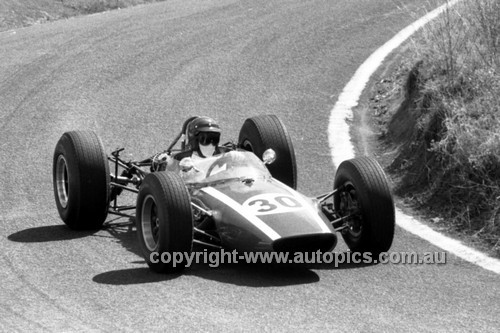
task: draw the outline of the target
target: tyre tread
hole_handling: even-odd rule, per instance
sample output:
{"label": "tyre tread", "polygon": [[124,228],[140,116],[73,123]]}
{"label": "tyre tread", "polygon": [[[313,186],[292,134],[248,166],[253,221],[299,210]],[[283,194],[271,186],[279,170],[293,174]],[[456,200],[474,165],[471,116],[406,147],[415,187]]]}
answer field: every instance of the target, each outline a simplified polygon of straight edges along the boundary
{"label": "tyre tread", "polygon": [[194,231],[190,196],[188,191],[179,175],[167,171],[165,172],[155,172],[148,175],[144,180],[137,199],[136,224],[138,232],[139,242],[141,246],[144,258],[152,270],[162,273],[171,273],[180,271],[185,268],[185,262],[174,267],[169,263],[152,263],[149,259],[150,252],[146,247],[142,238],[140,221],[142,206],[142,201],[147,193],[151,194],[154,193],[156,204],[166,207],[164,232],[160,236],[158,247],[158,253],[169,252],[192,252],[193,234]]}
{"label": "tyre tread", "polygon": [[[55,177],[55,165],[59,155],[64,155],[67,162],[67,167],[71,168],[71,172],[76,179],[70,180],[74,187],[70,191],[70,196],[67,209],[63,209],[58,203],[58,209],[62,219],[70,228],[83,230],[90,229],[97,229],[101,227],[108,215],[109,195],[110,190],[109,185],[109,167],[106,155],[101,141],[95,132],[89,131],[70,131],[63,134],[57,144],[54,154],[54,179]],[[57,204],[58,199],[55,187],[55,178],[54,180],[54,190]]]}
{"label": "tyre tread", "polygon": [[257,140],[260,140],[265,148],[254,152],[259,156],[268,148],[273,148],[276,153],[276,161],[268,167],[271,173],[276,178],[296,190],[297,184],[297,170],[295,154],[290,136],[285,126],[276,115],[260,115],[254,117],[248,118],[244,123],[240,132],[239,141],[241,144],[245,138],[252,137],[252,133],[257,133]]}
{"label": "tyre tread", "polygon": [[[387,251],[391,246],[394,234],[395,224],[395,215],[393,199],[387,179],[383,170],[377,161],[369,157],[359,157],[342,162],[338,169],[338,173],[339,177],[336,176],[335,189],[339,186],[340,182],[350,177],[364,190],[356,189],[359,198],[363,207],[363,217],[370,222],[366,225],[360,240],[359,244],[348,244],[352,251],[382,252]],[[348,243],[350,239],[345,239]]]}

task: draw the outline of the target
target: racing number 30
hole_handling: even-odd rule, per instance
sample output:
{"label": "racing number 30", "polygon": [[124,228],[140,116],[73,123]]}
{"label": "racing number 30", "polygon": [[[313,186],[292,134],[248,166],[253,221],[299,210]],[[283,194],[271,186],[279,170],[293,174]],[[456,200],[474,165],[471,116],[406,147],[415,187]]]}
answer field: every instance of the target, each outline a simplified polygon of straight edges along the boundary
{"label": "racing number 30", "polygon": [[243,205],[249,208],[257,215],[271,214],[282,213],[293,211],[302,208],[301,204],[298,200],[293,197],[285,195],[279,194],[262,194],[251,198],[246,201]]}

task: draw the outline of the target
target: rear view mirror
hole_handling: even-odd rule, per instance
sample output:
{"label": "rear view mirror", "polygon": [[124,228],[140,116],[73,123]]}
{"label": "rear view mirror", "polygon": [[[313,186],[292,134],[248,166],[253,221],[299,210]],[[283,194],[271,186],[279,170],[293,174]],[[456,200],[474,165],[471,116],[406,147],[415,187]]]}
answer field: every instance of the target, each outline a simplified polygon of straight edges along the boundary
{"label": "rear view mirror", "polygon": [[268,150],[264,151],[262,158],[263,161],[265,165],[272,164],[276,159],[276,154],[274,150],[272,149],[266,149]]}

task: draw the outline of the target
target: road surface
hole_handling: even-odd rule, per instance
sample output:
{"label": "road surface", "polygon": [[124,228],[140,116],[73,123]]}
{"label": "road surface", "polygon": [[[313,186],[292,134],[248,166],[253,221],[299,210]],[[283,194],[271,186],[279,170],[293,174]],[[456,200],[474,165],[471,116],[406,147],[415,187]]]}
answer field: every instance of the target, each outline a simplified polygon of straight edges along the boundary
{"label": "road surface", "polygon": [[[120,146],[137,159],[165,149],[188,116],[195,114],[215,117],[224,129],[222,141],[236,139],[243,120],[256,114],[276,114],[283,120],[291,134],[297,157],[299,190],[310,196],[330,190],[334,173],[327,136],[329,113],[340,92],[357,68],[372,52],[423,13],[421,1],[365,0],[345,1],[315,0],[238,1],[234,0],[174,0],[0,33],[0,208],[0,331],[273,331],[425,331],[498,331],[500,327],[500,276],[448,254],[445,265],[351,265],[314,264],[282,266],[274,265],[229,264],[214,268],[198,263],[180,275],[159,275],[149,271],[139,253],[134,229],[126,225],[93,232],[74,232],[65,227],[57,214],[52,191],[52,155],[57,140],[66,130],[89,129],[98,132],[108,152]],[[442,250],[398,228],[392,251],[422,253]],[[346,250],[341,242],[338,251]]]}

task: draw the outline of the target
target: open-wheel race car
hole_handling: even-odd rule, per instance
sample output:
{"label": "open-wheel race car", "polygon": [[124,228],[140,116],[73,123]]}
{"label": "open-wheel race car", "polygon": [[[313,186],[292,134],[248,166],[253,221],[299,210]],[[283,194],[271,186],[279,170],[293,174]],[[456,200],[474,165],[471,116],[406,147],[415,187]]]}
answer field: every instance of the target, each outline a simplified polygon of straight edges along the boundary
{"label": "open-wheel race car", "polygon": [[[56,204],[61,218],[71,229],[98,229],[105,225],[108,214],[120,215],[134,219],[139,242],[144,259],[151,269],[160,272],[171,272],[183,269],[186,263],[175,264],[152,260],[152,253],[179,252],[191,253],[194,244],[212,248],[242,251],[312,252],[333,250],[337,243],[337,233],[341,234],[351,251],[378,253],[389,250],[393,240],[395,224],[394,204],[385,174],[377,161],[369,157],[359,157],[344,161],[337,167],[332,191],[313,197],[308,197],[297,192],[297,170],[294,150],[290,136],[280,119],[273,115],[259,115],[245,120],[240,130],[238,141],[219,145],[215,154],[204,158],[190,157],[187,138],[191,126],[198,117],[192,117],[186,120],[180,132],[166,150],[143,160],[127,161],[119,156],[123,149],[117,149],[107,156],[99,137],[92,131],[72,131],[64,133],[56,145],[53,160],[53,181]],[[135,205],[120,205],[117,200],[124,191],[137,194]],[[180,140],[181,148],[175,148]]]}

